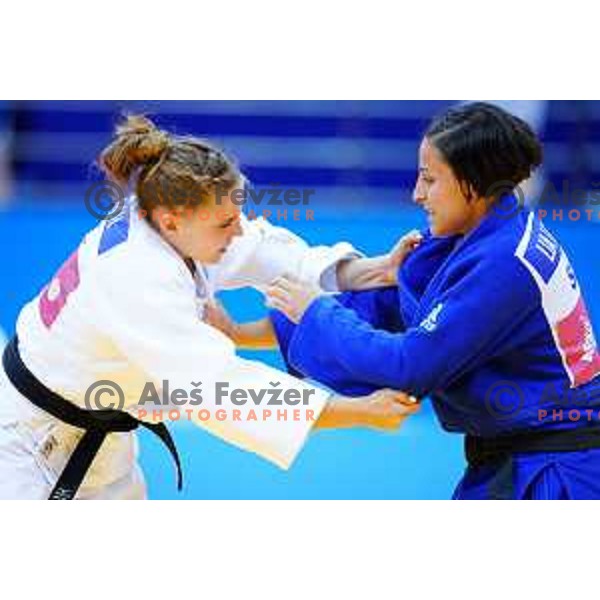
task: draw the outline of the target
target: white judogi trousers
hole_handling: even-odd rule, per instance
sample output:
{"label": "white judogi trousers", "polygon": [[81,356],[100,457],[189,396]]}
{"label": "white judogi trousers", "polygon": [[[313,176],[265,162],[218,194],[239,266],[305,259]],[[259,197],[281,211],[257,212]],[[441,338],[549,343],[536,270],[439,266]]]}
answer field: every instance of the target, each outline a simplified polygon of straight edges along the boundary
{"label": "white judogi trousers", "polygon": [[[4,370],[0,367],[0,499],[47,499],[69,459],[83,432],[54,418],[40,410],[18,392],[7,379]],[[76,495],[76,499],[146,499],[146,487],[141,469],[137,461],[138,445],[135,432],[109,433]]]}

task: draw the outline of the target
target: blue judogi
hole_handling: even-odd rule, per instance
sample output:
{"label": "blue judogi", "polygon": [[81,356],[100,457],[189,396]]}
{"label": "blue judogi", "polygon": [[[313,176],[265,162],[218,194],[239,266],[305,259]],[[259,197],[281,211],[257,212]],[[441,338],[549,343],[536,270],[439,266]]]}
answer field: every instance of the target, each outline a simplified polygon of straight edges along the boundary
{"label": "blue judogi", "polygon": [[[435,238],[426,232],[422,245],[408,257],[399,273],[399,287],[322,297],[311,305],[296,328],[282,315],[274,312],[272,318],[287,363],[296,372],[313,378],[342,393],[358,395],[386,386],[420,396],[430,396],[443,429],[488,439],[528,432],[589,427],[600,421],[600,357],[578,282],[563,249],[532,212],[523,211],[507,220],[491,212],[474,231],[464,237]],[[563,452],[516,453],[500,464],[470,467],[455,493],[456,498],[600,497],[600,448]]]}

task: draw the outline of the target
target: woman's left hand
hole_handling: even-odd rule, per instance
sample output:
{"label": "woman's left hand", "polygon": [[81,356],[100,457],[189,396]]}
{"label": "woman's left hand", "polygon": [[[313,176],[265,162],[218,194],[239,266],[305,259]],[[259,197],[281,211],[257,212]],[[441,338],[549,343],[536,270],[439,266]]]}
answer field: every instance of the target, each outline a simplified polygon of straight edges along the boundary
{"label": "woman's left hand", "polygon": [[267,301],[267,306],[277,309],[284,313],[289,319],[295,323],[299,323],[311,303],[323,293],[320,289],[309,284],[300,282],[288,276],[282,276],[275,279],[266,291]]}

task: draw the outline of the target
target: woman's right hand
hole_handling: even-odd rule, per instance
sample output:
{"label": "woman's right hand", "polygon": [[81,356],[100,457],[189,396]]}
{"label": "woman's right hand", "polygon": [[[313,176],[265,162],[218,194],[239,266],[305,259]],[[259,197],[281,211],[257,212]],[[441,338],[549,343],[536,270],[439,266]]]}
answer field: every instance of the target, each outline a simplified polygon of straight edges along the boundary
{"label": "woman's right hand", "polygon": [[362,427],[391,431],[398,429],[405,419],[409,416],[416,413],[420,408],[419,402],[413,397],[402,392],[388,389],[381,389],[367,396],[356,398],[349,398],[341,396],[334,396],[325,407],[315,425],[316,428],[324,429]]}

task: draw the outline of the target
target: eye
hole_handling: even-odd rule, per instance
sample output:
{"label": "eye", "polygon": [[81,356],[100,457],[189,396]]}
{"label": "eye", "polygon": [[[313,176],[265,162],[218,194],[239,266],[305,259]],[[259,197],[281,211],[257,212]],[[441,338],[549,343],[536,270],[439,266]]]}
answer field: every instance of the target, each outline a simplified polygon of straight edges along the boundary
{"label": "eye", "polygon": [[422,169],[419,173],[419,181],[423,184],[427,186],[429,186],[434,183],[434,179],[429,172],[424,169]]}
{"label": "eye", "polygon": [[237,222],[237,219],[231,219],[219,225],[218,228],[223,229],[223,230],[227,229],[233,225]]}

